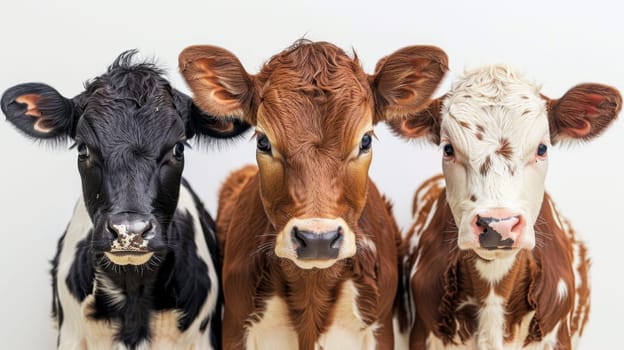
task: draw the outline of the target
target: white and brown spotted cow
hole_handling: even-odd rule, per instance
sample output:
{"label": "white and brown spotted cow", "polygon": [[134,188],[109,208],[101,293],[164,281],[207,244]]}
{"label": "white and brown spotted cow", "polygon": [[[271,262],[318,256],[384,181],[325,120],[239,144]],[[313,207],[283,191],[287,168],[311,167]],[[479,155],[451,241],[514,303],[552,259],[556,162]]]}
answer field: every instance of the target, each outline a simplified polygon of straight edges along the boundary
{"label": "white and brown spotted cow", "polygon": [[446,95],[432,102],[428,109],[391,125],[398,134],[408,138],[425,137],[442,148],[444,175],[430,180],[419,189],[414,200],[414,223],[404,239],[405,264],[404,271],[409,293],[404,299],[408,317],[401,318],[402,324],[410,326],[409,340],[411,349],[574,349],[587,321],[589,308],[588,258],[584,244],[577,240],[567,221],[561,217],[549,196],[544,191],[549,146],[559,142],[589,140],[601,134],[620,112],[622,99],[618,91],[610,87],[596,84],[583,84],[572,88],[560,99],[552,100],[542,95],[537,87],[505,66],[491,66],[470,72],[457,81]]}

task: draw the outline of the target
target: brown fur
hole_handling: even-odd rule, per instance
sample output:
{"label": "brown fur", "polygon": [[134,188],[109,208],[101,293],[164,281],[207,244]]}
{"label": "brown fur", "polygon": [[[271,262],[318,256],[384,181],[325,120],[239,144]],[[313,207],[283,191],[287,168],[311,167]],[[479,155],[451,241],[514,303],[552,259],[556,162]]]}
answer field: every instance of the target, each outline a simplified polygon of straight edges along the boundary
{"label": "brown fur", "polygon": [[511,148],[511,144],[508,139],[504,138],[503,137],[500,141],[500,146],[495,153],[499,155],[508,160],[511,160],[513,155],[513,149]]}
{"label": "brown fur", "polygon": [[[370,132],[377,121],[403,117],[417,112],[425,106],[447,69],[446,55],[435,47],[415,46],[404,48],[380,60],[374,75],[366,75],[357,60],[330,43],[302,40],[268,60],[257,75],[248,75],[237,58],[225,49],[209,46],[190,46],[179,55],[180,69],[192,90],[199,106],[216,117],[236,117],[256,126],[259,135],[268,139],[272,150],[257,152],[258,170],[247,168],[235,173],[227,180],[221,193],[217,223],[218,235],[223,248],[223,282],[225,301],[223,346],[228,349],[244,348],[246,327],[261,318],[268,297],[276,295],[286,302],[289,314],[288,321],[296,332],[300,350],[312,349],[314,344],[332,323],[337,298],[345,281],[352,280],[358,292],[357,307],[365,325],[380,324],[376,333],[377,349],[393,348],[392,310],[398,283],[398,253],[399,231],[389,208],[368,176],[371,153],[360,149],[362,135]],[[355,234],[356,256],[338,261],[329,268],[304,270],[288,259],[275,256],[275,238],[292,218],[315,218],[342,218]],[[372,242],[375,248],[362,243],[365,237]]]}
{"label": "brown fur", "polygon": [[579,138],[587,140],[597,137],[616,119],[622,107],[622,97],[616,89],[608,86],[587,83],[576,86],[568,91],[564,96],[557,100],[552,100],[542,96],[547,101],[551,138],[554,143],[564,137]]}
{"label": "brown fur", "polygon": [[[407,256],[408,272],[418,259],[418,269],[409,284],[414,305],[413,326],[410,335],[410,349],[424,349],[428,335],[432,333],[448,344],[453,342],[457,335],[462,342],[472,337],[477,328],[477,312],[489,290],[489,283],[481,279],[474,264],[479,257],[473,252],[460,250],[456,248],[457,232],[443,187],[439,186],[440,176],[424,184],[419,190],[431,192],[432,196],[415,195],[425,199],[415,213],[415,221],[403,243],[407,246],[414,235],[420,235],[419,246]],[[574,239],[574,232],[558,226],[556,222],[566,222],[559,216],[556,221],[552,213],[552,200],[545,193],[539,221],[535,226],[537,237],[536,247],[531,251],[522,250],[517,254],[515,264],[502,280],[494,286],[496,294],[503,297],[506,302],[506,323],[505,334],[507,341],[515,336],[516,327],[529,312],[535,311],[526,340],[526,344],[540,340],[560,322],[557,349],[570,349],[570,336],[583,328],[586,322],[589,308],[588,261],[585,255],[585,246]],[[574,244],[578,245],[582,253],[579,274],[582,280],[579,288],[576,290],[572,262]],[[559,279],[563,279],[568,287],[568,294],[562,301],[558,301],[557,286]],[[422,227],[435,201],[437,204],[435,213],[428,227]],[[459,305],[470,296],[478,302],[476,307],[471,305],[458,309]],[[579,304],[573,305],[577,293],[581,296]],[[578,316],[582,311],[584,316],[581,321]],[[570,326],[570,334],[566,331]]]}
{"label": "brown fur", "polygon": [[332,307],[344,280],[353,279],[360,294],[358,301],[360,311],[364,320],[368,324],[377,321],[382,325],[378,335],[378,349],[392,349],[392,310],[398,277],[396,269],[397,260],[395,243],[399,238],[398,230],[387,207],[375,186],[369,181],[367,201],[356,229],[360,234],[364,233],[377,246],[377,255],[367,249],[360,249],[356,257],[341,261],[327,269],[300,270],[289,260],[277,258],[273,252],[275,230],[264,213],[259,194],[259,177],[243,169],[235,173],[231,177],[249,176],[242,189],[236,204],[220,211],[217,220],[219,227],[228,234],[225,246],[225,262],[223,268],[223,285],[226,305],[224,319],[224,348],[231,349],[243,348],[244,330],[248,324],[261,318],[265,301],[269,296],[276,295],[284,299],[289,307],[291,323],[299,336],[299,349],[313,349],[314,343],[332,322]]}

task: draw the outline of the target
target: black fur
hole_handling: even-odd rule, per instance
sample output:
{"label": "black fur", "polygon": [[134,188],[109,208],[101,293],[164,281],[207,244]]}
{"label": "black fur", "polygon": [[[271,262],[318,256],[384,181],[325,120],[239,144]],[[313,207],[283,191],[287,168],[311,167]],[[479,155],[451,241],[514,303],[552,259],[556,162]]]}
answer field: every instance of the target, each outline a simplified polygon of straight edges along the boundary
{"label": "black fur", "polygon": [[[48,85],[32,83],[17,85],[3,93],[0,105],[8,120],[29,137],[46,141],[73,140],[82,155],[78,157],[78,168],[81,174],[83,199],[94,228],[79,243],[66,281],[58,281],[57,277],[64,237],[59,240],[57,254],[52,261],[53,289],[53,313],[60,328],[65,317],[58,295],[58,283],[65,283],[76,300],[84,301],[93,291],[96,274],[104,276],[123,292],[127,301],[121,308],[110,305],[113,298],[100,288],[95,291],[93,304],[89,305],[90,317],[122,323],[117,338],[131,348],[151,337],[148,325],[150,314],[155,311],[178,309],[184,316],[179,320],[178,329],[185,331],[198,316],[202,304],[211,289],[220,288],[209,280],[206,263],[197,256],[194,238],[195,231],[188,213],[176,212],[184,160],[181,154],[185,140],[194,136],[202,136],[203,140],[232,139],[246,131],[250,126],[237,120],[219,120],[203,113],[193,103],[190,97],[172,88],[159,69],[152,62],[133,63],[134,50],[121,54],[104,74],[86,83],[84,92],[71,99],[65,98]],[[154,254],[148,263],[140,266],[117,266],[105,257],[116,238],[109,223],[121,216],[138,217],[149,224],[151,237],[146,249]],[[214,222],[193,192],[195,204],[200,214],[200,221],[215,267],[219,271]],[[220,342],[220,308],[216,308],[211,319],[211,339],[218,349]],[[25,94],[37,111],[27,114],[27,105],[18,101]],[[37,120],[48,132],[35,129]],[[202,323],[204,330],[209,321],[204,319]]]}

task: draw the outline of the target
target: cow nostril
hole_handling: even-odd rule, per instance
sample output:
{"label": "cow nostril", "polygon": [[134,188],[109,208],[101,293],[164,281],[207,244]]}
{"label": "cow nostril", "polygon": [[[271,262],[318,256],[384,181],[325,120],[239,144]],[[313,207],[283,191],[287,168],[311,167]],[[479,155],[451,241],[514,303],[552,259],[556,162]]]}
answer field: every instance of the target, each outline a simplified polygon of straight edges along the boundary
{"label": "cow nostril", "polygon": [[337,227],[339,228],[335,231],[335,235],[333,239],[331,240],[330,245],[331,248],[340,248],[343,238],[343,231],[341,227]]}
{"label": "cow nostril", "polygon": [[154,228],[151,222],[148,222],[144,231],[141,236],[145,239],[150,239],[154,238],[155,234],[155,230],[152,228]]}
{"label": "cow nostril", "polygon": [[116,229],[109,220],[107,223],[107,229],[111,235],[112,235],[113,239],[117,239],[119,235],[118,231]]}
{"label": "cow nostril", "polygon": [[292,228],[292,238],[293,242],[303,248],[307,246],[305,238],[303,236],[296,226]]}

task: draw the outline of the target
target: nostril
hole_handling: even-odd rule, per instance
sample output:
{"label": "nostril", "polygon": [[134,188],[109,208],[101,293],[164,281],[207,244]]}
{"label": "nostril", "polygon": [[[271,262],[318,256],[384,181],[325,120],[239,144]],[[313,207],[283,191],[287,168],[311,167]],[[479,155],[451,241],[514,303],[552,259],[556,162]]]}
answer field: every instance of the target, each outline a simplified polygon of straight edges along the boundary
{"label": "nostril", "polygon": [[330,243],[330,247],[333,248],[340,248],[340,246],[343,240],[343,231],[341,227],[337,227],[339,228],[335,231],[335,234]]}
{"label": "nostril", "polygon": [[113,239],[117,239],[119,235],[119,233],[112,223],[109,220],[107,223],[107,230],[110,232],[113,237]]}
{"label": "nostril", "polygon": [[141,232],[141,236],[146,239],[154,238],[155,233],[153,229],[154,227],[151,222],[148,221],[144,228],[143,227],[143,232]]}
{"label": "nostril", "polygon": [[155,235],[155,231],[153,226],[151,222],[148,222],[143,232],[142,233],[142,237],[145,239],[152,239]]}
{"label": "nostril", "polygon": [[301,233],[296,226],[294,227],[293,228],[291,234],[293,242],[301,247],[305,247],[307,246],[306,241],[304,237]]}

